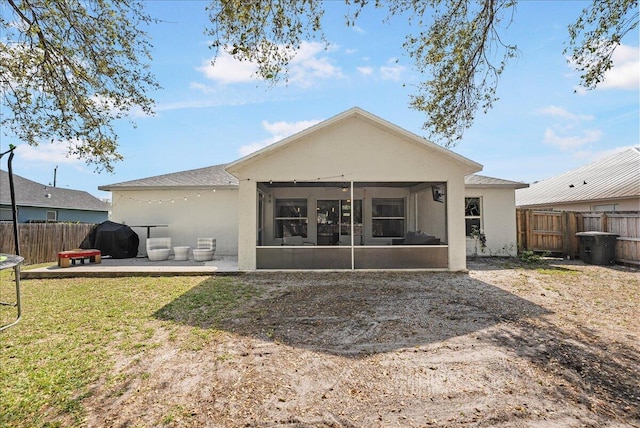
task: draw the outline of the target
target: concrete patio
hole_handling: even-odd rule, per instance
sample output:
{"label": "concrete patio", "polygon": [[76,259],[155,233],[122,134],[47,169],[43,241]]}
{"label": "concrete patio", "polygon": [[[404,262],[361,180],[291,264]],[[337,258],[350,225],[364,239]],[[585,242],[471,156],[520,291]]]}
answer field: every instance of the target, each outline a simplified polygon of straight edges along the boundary
{"label": "concrete patio", "polygon": [[171,259],[163,261],[151,261],[146,257],[139,257],[123,259],[103,258],[100,264],[86,262],[85,264],[78,263],[67,268],[62,268],[53,263],[49,266],[32,269],[26,267],[21,270],[21,279],[30,279],[76,277],[111,277],[134,276],[189,276],[212,275],[229,275],[238,273],[237,256],[216,256],[212,261],[198,262],[192,260],[178,261]]}

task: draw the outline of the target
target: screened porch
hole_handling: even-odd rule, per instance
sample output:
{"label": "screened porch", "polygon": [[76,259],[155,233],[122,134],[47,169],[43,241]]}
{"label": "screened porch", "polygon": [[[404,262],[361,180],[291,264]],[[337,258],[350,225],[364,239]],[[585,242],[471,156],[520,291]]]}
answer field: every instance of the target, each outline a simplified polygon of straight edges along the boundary
{"label": "screened porch", "polygon": [[258,269],[427,269],[448,267],[448,244],[446,182],[295,182],[257,182],[256,264]]}

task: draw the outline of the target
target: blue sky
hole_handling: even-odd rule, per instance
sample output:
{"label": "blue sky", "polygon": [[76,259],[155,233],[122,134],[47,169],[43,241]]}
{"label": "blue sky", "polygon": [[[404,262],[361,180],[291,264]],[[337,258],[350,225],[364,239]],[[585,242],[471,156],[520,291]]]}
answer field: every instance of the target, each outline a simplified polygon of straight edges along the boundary
{"label": "blue sky", "polygon": [[[384,11],[366,10],[354,28],[344,27],[344,2],[328,3],[324,19],[325,33],[331,47],[326,51],[314,40],[306,41],[293,64],[289,84],[271,87],[253,78],[251,64],[239,64],[225,56],[220,57],[214,68],[210,64],[213,53],[204,30],[208,22],[205,7],[208,1],[148,1],[148,11],[163,22],[152,27],[150,33],[154,47],[152,69],[164,89],[155,94],[157,114],[153,117],[135,116],[136,128],[125,121],[117,125],[123,161],[116,164],[114,174],[96,172],[82,161],[65,157],[64,143],[44,144],[34,148],[18,143],[13,172],[46,185],[53,181],[53,170],[57,166],[57,186],[86,191],[106,199],[111,194],[97,190],[97,186],[229,162],[356,105],[416,134],[427,136],[421,128],[426,116],[407,107],[413,85],[422,79],[400,47],[409,28],[407,22],[397,19],[383,24]],[[615,66],[604,84],[594,91],[576,91],[579,76],[570,67],[562,53],[567,37],[567,26],[574,21],[587,1],[520,1],[510,27],[502,34],[504,41],[518,45],[520,55],[508,65],[499,84],[498,95],[500,99],[486,115],[479,111],[474,125],[452,150],[484,165],[483,175],[527,182],[542,180],[593,161],[621,149],[639,145],[639,88],[638,32],[629,35],[614,57]],[[3,147],[13,140],[3,137]],[[0,167],[7,169],[4,158]]]}

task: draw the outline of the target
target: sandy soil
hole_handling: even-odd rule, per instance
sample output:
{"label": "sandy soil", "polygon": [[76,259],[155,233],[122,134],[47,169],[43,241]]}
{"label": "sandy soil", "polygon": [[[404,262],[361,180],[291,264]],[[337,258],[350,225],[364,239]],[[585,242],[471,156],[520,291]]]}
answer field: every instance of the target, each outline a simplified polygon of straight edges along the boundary
{"label": "sandy soil", "polygon": [[222,331],[196,351],[174,346],[160,329],[152,340],[158,345],[133,358],[121,360],[109,380],[96,385],[91,396],[84,401],[89,413],[87,426],[300,427],[401,427],[442,426],[507,427],[613,427],[640,426],[640,273],[625,267],[601,267],[558,261],[537,270],[509,259],[469,261],[470,273],[290,273],[242,275],[237,279],[259,286],[263,293],[216,327]]}

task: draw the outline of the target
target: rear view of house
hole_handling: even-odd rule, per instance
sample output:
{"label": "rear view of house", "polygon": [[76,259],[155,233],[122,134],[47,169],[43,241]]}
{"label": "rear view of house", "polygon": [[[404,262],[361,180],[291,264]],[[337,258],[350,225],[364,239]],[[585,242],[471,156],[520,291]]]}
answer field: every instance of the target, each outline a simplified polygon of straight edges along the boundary
{"label": "rear view of house", "polygon": [[[168,227],[153,232],[171,237],[175,245],[192,245],[198,237],[216,237],[218,254],[237,255],[239,270],[274,269],[430,269],[465,270],[470,224],[479,225],[489,243],[504,251],[504,255],[514,255],[516,246],[514,189],[527,185],[472,174],[482,169],[481,165],[358,108],[353,108],[312,127],[231,163],[99,187],[112,193],[114,221],[135,225],[162,223]],[[473,201],[476,208],[468,213],[467,205]]]}

